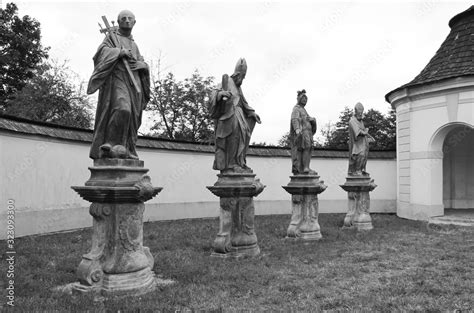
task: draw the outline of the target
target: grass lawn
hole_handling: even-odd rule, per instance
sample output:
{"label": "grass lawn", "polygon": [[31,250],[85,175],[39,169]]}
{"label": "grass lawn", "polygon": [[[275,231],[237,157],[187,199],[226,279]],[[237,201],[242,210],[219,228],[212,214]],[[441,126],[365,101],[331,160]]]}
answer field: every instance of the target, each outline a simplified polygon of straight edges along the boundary
{"label": "grass lawn", "polygon": [[[218,230],[218,219],[203,219],[145,223],[144,244],[149,247],[155,259],[154,272],[163,277],[177,282],[143,296],[113,300],[95,301],[89,295],[74,297],[52,293],[51,288],[75,281],[75,270],[83,254],[89,251],[91,233],[90,229],[69,233],[21,238],[15,241],[17,256],[15,271],[15,309],[23,311],[88,311],[189,310],[291,310],[382,311],[435,311],[474,310],[474,228],[449,226],[429,226],[424,222],[404,220],[392,215],[373,214],[374,231],[359,233],[341,229],[344,214],[321,214],[320,218],[323,240],[307,244],[284,241],[290,215],[256,216],[256,226],[262,255],[253,259],[227,260],[210,257],[212,243]],[[6,270],[5,254],[1,257],[0,271],[4,282]],[[6,298],[2,295],[1,311],[5,309]]]}

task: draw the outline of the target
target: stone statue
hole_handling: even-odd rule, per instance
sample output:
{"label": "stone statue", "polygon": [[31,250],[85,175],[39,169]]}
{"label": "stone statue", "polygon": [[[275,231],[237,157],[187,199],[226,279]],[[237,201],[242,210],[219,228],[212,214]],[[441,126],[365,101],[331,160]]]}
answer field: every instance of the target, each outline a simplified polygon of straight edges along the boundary
{"label": "stone statue", "polygon": [[357,103],[354,109],[354,113],[349,122],[349,162],[348,175],[344,184],[340,185],[348,194],[348,211],[344,220],[344,224],[343,228],[350,228],[354,227],[358,230],[369,230],[373,228],[372,221],[370,215],[370,192],[374,190],[377,186],[366,171],[366,166],[369,150],[369,144],[375,141],[373,137],[369,135],[368,130],[362,121],[364,108],[361,103]]}
{"label": "stone statue", "polygon": [[246,164],[246,156],[250,141],[250,138],[256,122],[261,123],[260,117],[255,112],[248,104],[242,92],[241,85],[246,75],[247,69],[247,64],[244,58],[238,60],[233,74],[229,77],[227,74],[223,75],[222,84],[212,93],[210,101],[210,113],[215,123],[215,157],[213,169],[222,171],[220,173],[252,173],[252,171]]}
{"label": "stone statue", "polygon": [[314,240],[318,240],[322,238],[318,221],[318,215],[319,207],[318,194],[322,193],[327,187],[315,171],[309,168],[313,147],[313,137],[317,128],[316,119],[309,116],[305,108],[308,99],[305,90],[297,91],[297,104],[294,106],[291,117],[289,138],[291,147],[292,171],[293,175],[290,177],[290,181],[287,186],[282,186],[286,191],[292,195],[292,217],[287,232],[287,238],[291,239],[307,241]]}
{"label": "stone statue", "polygon": [[94,71],[90,79],[88,89],[89,94],[99,90],[99,95],[93,140],[89,156],[93,159],[93,166],[89,167],[91,174],[84,186],[71,186],[81,197],[91,203],[89,211],[93,219],[92,236],[90,252],[83,255],[76,272],[79,281],[72,285],[73,292],[98,294],[108,297],[141,295],[154,290],[157,285],[157,279],[153,271],[154,259],[148,247],[143,245],[143,218],[146,202],[157,195],[163,188],[153,186],[144,161],[139,160],[135,148],[137,137],[137,132],[141,122],[142,111],[149,99],[149,70],[131,36],[131,31],[135,23],[135,16],[129,11],[121,11],[118,17],[118,27],[110,26],[105,16],[102,17],[106,27],[100,30],[107,35],[94,57]]}
{"label": "stone statue", "polygon": [[314,174],[317,173],[309,168],[313,147],[313,137],[317,128],[316,120],[314,117],[310,117],[304,108],[307,102],[306,90],[297,91],[297,104],[294,106],[291,117],[290,134],[292,165],[292,171],[294,175],[301,174]]}
{"label": "stone statue", "polygon": [[135,149],[137,138],[137,133],[141,123],[142,112],[150,98],[150,78],[148,65],[144,61],[131,34],[132,29],[136,22],[134,14],[127,10],[123,10],[118,16],[118,27],[111,27],[103,16],[107,28],[100,30],[107,35],[93,58],[94,62],[94,70],[89,82],[87,93],[91,94],[99,90],[99,94],[95,122],[93,139],[89,157],[93,159],[108,158],[139,159]]}
{"label": "stone statue", "polygon": [[357,103],[354,109],[354,113],[349,122],[349,154],[350,152],[349,162],[348,175],[356,176],[369,175],[366,171],[366,166],[369,149],[369,143],[374,142],[374,138],[368,133],[368,129],[364,126],[364,122],[362,121],[364,108],[361,103]]}
{"label": "stone statue", "polygon": [[215,157],[213,168],[220,171],[217,182],[212,186],[206,186],[212,193],[220,198],[220,211],[219,232],[214,242],[212,256],[222,258],[254,257],[260,253],[254,222],[255,208],[253,198],[261,193],[265,187],[246,164],[246,156],[255,123],[261,123],[260,118],[248,104],[241,90],[241,85],[248,69],[244,58],[238,60],[234,72],[230,77],[225,73],[222,78],[222,83],[211,95],[209,105],[210,114],[215,124]]}

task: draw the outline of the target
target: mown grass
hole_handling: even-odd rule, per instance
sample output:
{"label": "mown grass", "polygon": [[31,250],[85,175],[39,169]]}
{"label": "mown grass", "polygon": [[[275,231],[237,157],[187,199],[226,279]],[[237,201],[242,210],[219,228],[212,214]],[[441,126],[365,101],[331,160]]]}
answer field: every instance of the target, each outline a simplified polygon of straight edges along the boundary
{"label": "mown grass", "polygon": [[[154,271],[162,277],[176,282],[144,296],[96,301],[90,296],[69,296],[52,292],[53,287],[75,281],[75,270],[83,254],[90,248],[90,230],[54,235],[19,238],[16,242],[17,260],[15,272],[15,308],[22,311],[98,311],[205,310],[306,311],[310,310],[361,311],[437,311],[474,310],[474,228],[447,226],[430,226],[426,223],[400,219],[393,215],[372,215],[375,229],[369,232],[358,232],[340,229],[343,218],[342,214],[321,214],[320,218],[323,240],[307,244],[284,241],[290,215],[270,216],[256,216],[256,223],[261,255],[253,259],[227,260],[210,257],[212,242],[218,230],[218,219],[167,221],[145,224],[145,245],[150,247],[155,259]],[[6,273],[5,256],[2,256],[1,273]]]}

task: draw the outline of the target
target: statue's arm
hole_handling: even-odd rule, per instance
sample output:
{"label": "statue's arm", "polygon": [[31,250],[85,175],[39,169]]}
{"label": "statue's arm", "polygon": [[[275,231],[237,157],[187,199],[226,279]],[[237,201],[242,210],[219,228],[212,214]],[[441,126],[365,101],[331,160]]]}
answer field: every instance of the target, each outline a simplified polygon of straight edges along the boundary
{"label": "statue's arm", "polygon": [[360,124],[355,121],[351,119],[349,122],[349,126],[352,130],[356,138],[359,136],[364,136],[368,133],[365,130],[365,128],[361,127]]}
{"label": "statue's arm", "polygon": [[298,109],[296,108],[294,108],[292,112],[291,119],[291,124],[296,134],[297,134],[301,133],[302,129],[301,122],[301,115]]}
{"label": "statue's arm", "polygon": [[222,87],[220,83],[216,88],[212,89],[209,99],[208,104],[208,108],[212,119],[218,119],[222,113],[222,110],[219,109],[222,103],[223,94],[222,91]]}
{"label": "statue's arm", "polygon": [[245,111],[247,112],[247,116],[254,119],[255,121],[256,122],[260,124],[261,122],[261,120],[259,116],[255,111],[254,109],[250,108],[250,110]]}
{"label": "statue's arm", "polygon": [[137,53],[137,59],[135,60],[136,59],[132,56],[131,58],[128,58],[129,65],[132,71],[142,70],[143,71],[146,73],[149,73],[149,67],[147,63],[145,62],[143,57],[140,53],[137,45],[134,43]]}
{"label": "statue's arm", "polygon": [[375,142],[375,138],[368,133],[368,129],[366,129],[366,137],[368,138],[368,142],[370,143]]}
{"label": "statue's arm", "polygon": [[260,124],[261,122],[261,120],[259,116],[252,107],[250,107],[247,101],[242,93],[239,95],[241,96],[241,100],[242,108],[246,116],[253,119],[255,122]]}
{"label": "statue's arm", "polygon": [[98,59],[97,62],[99,63],[103,63],[108,61],[115,60],[115,61],[124,56],[125,52],[124,49],[116,47],[114,45],[110,34],[108,34],[104,39],[102,43],[98,48],[96,56],[94,56],[94,60],[98,55]]}
{"label": "statue's arm", "polygon": [[231,92],[223,89],[222,84],[219,83],[216,88],[213,88],[211,92],[210,102],[215,102],[216,105],[231,98],[232,94]]}
{"label": "statue's arm", "polygon": [[310,117],[310,123],[312,127],[312,131],[313,135],[316,133],[317,129],[317,122],[315,117]]}
{"label": "statue's arm", "polygon": [[367,137],[367,138],[369,142],[369,143],[374,142],[375,142],[375,140],[369,133],[369,129],[366,127],[365,126],[363,122],[360,124],[362,124],[362,128],[363,128],[361,132],[363,136]]}
{"label": "statue's arm", "polygon": [[102,43],[99,47],[96,53],[93,58],[94,64],[94,70],[88,84],[87,93],[91,94],[98,90],[101,87],[111,74],[117,62],[121,56],[121,49],[114,47],[109,37],[106,37]]}

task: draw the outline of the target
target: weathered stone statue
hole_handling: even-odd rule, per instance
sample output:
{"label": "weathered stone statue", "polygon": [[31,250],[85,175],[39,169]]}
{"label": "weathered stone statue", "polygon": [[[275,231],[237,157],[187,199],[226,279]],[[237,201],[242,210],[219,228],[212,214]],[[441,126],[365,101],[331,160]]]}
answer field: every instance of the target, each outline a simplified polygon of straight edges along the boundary
{"label": "weathered stone statue", "polygon": [[366,167],[369,150],[369,143],[374,142],[374,138],[368,133],[368,129],[364,127],[363,116],[364,107],[361,103],[357,103],[354,109],[354,113],[349,122],[349,148],[350,154],[348,174],[351,175],[366,175],[370,174],[366,172]]}
{"label": "weathered stone statue", "polygon": [[246,156],[251,136],[256,122],[261,123],[260,118],[248,104],[242,92],[241,86],[247,72],[247,64],[244,58],[238,60],[234,72],[231,76],[223,75],[223,79],[220,88],[214,91],[211,96],[210,103],[210,112],[215,124],[215,158],[213,168],[222,172],[247,173],[252,173],[251,169],[246,164]]}
{"label": "weathered stone statue", "polygon": [[118,17],[118,29],[110,26],[104,16],[106,38],[94,57],[95,67],[89,85],[89,93],[100,89],[94,134],[90,155],[95,164],[89,168],[91,176],[84,186],[75,186],[71,187],[83,198],[92,203],[89,211],[93,218],[92,246],[90,252],[84,255],[77,269],[78,283],[73,284],[73,291],[98,293],[104,295],[137,295],[153,290],[157,284],[153,269],[154,260],[148,248],[143,246],[143,215],[145,207],[144,202],[156,196],[162,188],[152,186],[143,161],[139,160],[135,150],[138,129],[140,125],[141,113],[149,97],[148,70],[130,34],[135,22],[135,16],[129,11],[121,11]]}
{"label": "weathered stone statue", "polygon": [[304,108],[307,102],[307,97],[305,89],[297,92],[297,103],[293,109],[291,116],[290,129],[290,138],[293,176],[290,176],[290,181],[288,185],[283,187],[286,191],[292,195],[292,215],[290,224],[287,231],[287,238],[291,238],[299,240],[317,240],[322,238],[318,221],[318,213],[319,207],[318,198],[318,194],[323,192],[327,187],[319,178],[317,172],[310,169],[310,164],[313,147],[313,137],[316,131],[316,118],[310,117]]}
{"label": "weathered stone statue", "polygon": [[211,96],[209,105],[211,117],[215,120],[215,158],[213,168],[220,171],[217,182],[212,186],[206,187],[214,194],[220,197],[220,230],[214,242],[214,249],[213,256],[225,258],[229,257],[236,258],[248,256],[255,256],[260,253],[255,232],[254,219],[254,206],[253,197],[261,193],[265,187],[246,164],[246,156],[255,122],[260,123],[260,118],[248,104],[241,90],[241,85],[247,71],[247,65],[245,59],[239,59],[231,78],[226,73],[222,79],[222,85]]}
{"label": "weathered stone statue", "polygon": [[292,165],[292,171],[294,175],[315,173],[309,166],[314,143],[313,138],[317,128],[316,120],[314,117],[310,117],[306,111],[305,107],[308,98],[304,89],[297,92],[297,104],[294,106],[291,117],[290,134]]}
{"label": "weathered stone statue", "polygon": [[148,67],[140,53],[131,33],[136,21],[132,12],[125,10],[118,15],[118,29],[111,27],[112,31],[101,30],[106,33],[106,37],[98,49],[94,57],[94,70],[89,82],[87,93],[91,94],[99,90],[99,95],[94,130],[94,135],[89,157],[94,159],[115,157],[129,159],[139,159],[135,150],[138,130],[141,124],[142,112],[150,98],[150,76]]}
{"label": "weathered stone statue", "polygon": [[349,122],[349,162],[348,173],[345,184],[340,186],[348,193],[348,212],[344,220],[344,228],[349,228],[354,227],[358,230],[369,230],[373,228],[370,213],[370,197],[369,192],[376,188],[374,181],[366,171],[366,167],[369,150],[369,144],[375,141],[373,137],[368,133],[368,129],[364,127],[363,118],[364,107],[361,103],[357,103],[354,109],[354,113]]}

